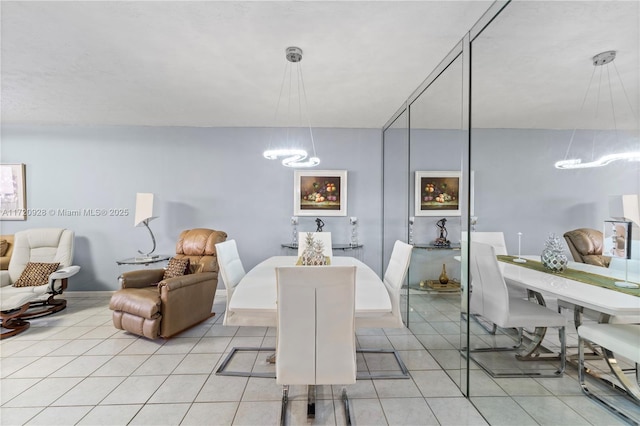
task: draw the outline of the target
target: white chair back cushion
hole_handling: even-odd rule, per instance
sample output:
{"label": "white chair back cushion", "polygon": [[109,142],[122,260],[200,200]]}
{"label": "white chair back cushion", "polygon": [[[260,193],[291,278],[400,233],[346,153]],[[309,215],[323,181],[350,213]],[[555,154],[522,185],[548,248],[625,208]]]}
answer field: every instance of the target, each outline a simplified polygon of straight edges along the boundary
{"label": "white chair back cushion", "polygon": [[68,229],[56,228],[37,228],[16,232],[14,239],[14,250],[8,268],[11,281],[14,282],[19,278],[28,262],[33,262],[52,263],[56,262],[60,263],[59,268],[67,267],[72,265],[74,253],[74,232]]}
{"label": "white chair back cushion", "polygon": [[392,312],[398,319],[402,326],[402,321],[400,313],[400,292],[410,264],[412,249],[414,247],[398,240],[394,243],[394,247],[386,270],[383,279],[384,284],[388,291],[392,306]]}
{"label": "white chair back cushion", "polygon": [[234,289],[246,273],[238,253],[236,241],[232,239],[215,245],[217,255],[219,270],[226,289],[227,297],[227,304],[230,300]]}
{"label": "white chair back cushion", "polygon": [[476,313],[481,315],[499,326],[504,326],[509,316],[509,299],[507,287],[499,267],[494,249],[491,245],[472,241],[470,253],[470,272],[473,285],[472,290],[473,294],[471,300],[471,313]]}
{"label": "white chair back cushion", "polygon": [[472,242],[478,242],[488,244],[493,246],[496,255],[506,255],[508,254],[505,241],[503,232],[470,232]]}
{"label": "white chair back cushion", "polygon": [[[314,240],[322,241],[323,245],[323,254],[328,257],[332,257],[332,243],[331,232],[311,232]],[[308,232],[302,232],[298,234],[298,257],[302,256],[302,254],[307,247],[306,240]]]}
{"label": "white chair back cushion", "polygon": [[355,266],[298,266],[276,268],[278,319],[276,347],[276,378],[278,384],[297,385],[348,384],[355,383],[357,369],[356,360],[355,327]]}

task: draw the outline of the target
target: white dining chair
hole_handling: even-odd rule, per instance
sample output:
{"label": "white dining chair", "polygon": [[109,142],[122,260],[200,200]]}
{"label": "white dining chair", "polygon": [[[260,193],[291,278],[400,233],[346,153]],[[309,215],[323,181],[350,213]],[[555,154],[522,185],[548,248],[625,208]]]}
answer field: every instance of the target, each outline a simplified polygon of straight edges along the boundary
{"label": "white dining chair", "polygon": [[[474,232],[470,232],[471,241],[483,243],[491,245],[494,249],[496,255],[507,255],[508,253],[503,232]],[[482,298],[480,294],[481,288],[474,293],[473,282],[471,288],[470,300],[471,314],[472,318],[477,319],[478,315],[482,316],[483,312]],[[528,293],[526,289],[507,284],[510,298],[519,298],[524,299],[528,298]],[[497,327],[493,323],[490,328],[485,326],[481,321],[477,322],[487,331],[492,334],[495,334]]]}
{"label": "white dining chair", "polygon": [[356,328],[400,328],[404,327],[400,306],[400,294],[410,263],[413,246],[398,240],[394,244],[391,256],[383,277],[383,281],[390,299],[392,308],[391,312],[382,315],[370,316],[356,316]]}
{"label": "white dining chair", "polygon": [[227,307],[222,325],[239,325],[234,317],[234,313],[229,311],[228,307],[235,288],[246,273],[238,253],[236,241],[232,239],[215,245],[220,275],[224,283],[227,297],[226,302]]}
{"label": "white dining chair", "polygon": [[332,249],[332,241],[331,232],[300,232],[298,235],[298,257],[302,256],[303,253],[307,247],[306,238],[307,240],[307,234],[311,234],[314,240],[322,242],[323,246],[323,252],[324,256],[331,258],[333,254]]}
{"label": "white dining chair", "polygon": [[[400,305],[400,293],[409,268],[413,246],[397,240],[394,245],[387,268],[383,277],[383,281],[391,302],[392,312],[379,315],[371,316],[356,316],[356,328],[401,328],[405,327],[402,317]],[[359,349],[358,352],[367,353],[391,353],[395,356],[401,371],[400,375],[391,374],[370,376],[360,373],[357,378],[409,378],[409,373],[396,350],[385,349]]]}
{"label": "white dining chair", "polygon": [[[238,252],[236,241],[232,239],[215,245],[219,268],[219,272],[224,283],[226,291],[226,307],[223,321],[223,325],[228,326],[257,326],[272,327],[276,325],[270,317],[230,311],[229,305],[236,287],[240,282],[246,273]],[[242,371],[232,371],[227,369],[233,358],[238,352],[263,352],[273,353],[276,348],[268,347],[233,347],[218,368],[215,374],[248,377],[274,377],[273,373],[264,372]]]}
{"label": "white dining chair", "polygon": [[[482,368],[494,377],[519,377],[523,376],[550,377],[558,377],[563,375],[566,363],[566,342],[565,333],[566,319],[561,315],[539,304],[526,300],[510,297],[507,287],[496,257],[495,250],[491,245],[472,241],[470,255],[470,273],[474,288],[474,292],[478,291],[481,297],[482,317],[504,329],[513,328],[518,330],[518,344],[511,347],[472,348],[471,352],[479,352],[503,350],[516,350],[521,348],[524,343],[523,328],[536,328],[534,335],[541,340],[547,327],[554,327],[559,329],[560,339],[560,366],[552,375],[547,375],[537,372],[516,372],[499,373],[491,370],[478,360],[474,359]],[[536,346],[527,350],[531,351],[537,349]],[[538,359],[544,359],[541,355]]]}
{"label": "white dining chair", "polygon": [[[631,424],[637,424],[637,421],[626,414],[623,408],[624,404],[618,405],[614,402],[618,399],[607,396],[602,396],[595,393],[587,386],[586,381],[585,348],[588,343],[600,346],[603,352],[602,356],[619,382],[618,384],[608,383],[606,388],[620,390],[621,394],[631,398],[636,404],[640,406],[640,386],[638,382],[640,375],[640,324],[623,324],[593,323],[581,324],[577,329],[579,338],[578,346],[579,350],[578,355],[579,360],[578,371],[579,382],[584,393],[601,404],[610,411],[624,419]],[[625,358],[635,365],[635,380],[628,379],[615,356]]]}
{"label": "white dining chair", "polygon": [[[308,392],[307,418],[315,418],[315,407],[316,385],[345,385],[355,383],[357,370],[355,332],[355,286],[356,266],[296,266],[276,268],[277,288],[277,317],[278,321],[276,340],[276,382],[283,386],[281,417],[281,424],[285,424],[290,385],[308,385]],[[348,423],[350,418],[349,401],[344,388],[342,398]]]}

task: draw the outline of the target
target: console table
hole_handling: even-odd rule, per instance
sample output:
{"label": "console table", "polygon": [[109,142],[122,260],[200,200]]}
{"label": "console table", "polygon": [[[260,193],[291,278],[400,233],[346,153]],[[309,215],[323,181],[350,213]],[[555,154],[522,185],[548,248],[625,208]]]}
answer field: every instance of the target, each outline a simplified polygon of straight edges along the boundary
{"label": "console table", "polygon": [[[345,256],[347,252],[353,251],[355,253],[349,254],[362,261],[361,256],[363,245],[361,244],[356,245],[344,244],[332,244],[332,249],[335,253],[335,251],[341,251]],[[282,243],[281,248],[286,251],[294,250],[297,251],[298,249],[298,243]]]}
{"label": "console table", "polygon": [[[460,244],[451,244],[448,246],[438,246],[431,243],[422,244],[413,244],[413,250],[412,257],[420,255],[421,252],[427,256],[427,260],[421,259],[412,258],[408,273],[407,298],[407,309],[409,309],[410,299],[412,290],[415,294],[419,292],[434,293],[445,293],[454,294],[460,291],[460,280],[452,278],[451,273],[455,270],[451,266],[446,270],[449,277],[449,284],[442,286],[438,281],[439,276],[442,268],[442,263],[447,263],[439,260],[436,264],[432,257],[452,257],[461,250]],[[407,316],[405,325],[409,326],[409,319]],[[426,267],[430,270],[425,271]]]}
{"label": "console table", "polygon": [[169,260],[171,256],[167,255],[159,255],[156,257],[132,257],[115,261],[119,265],[143,265],[147,266],[150,264],[162,262]]}

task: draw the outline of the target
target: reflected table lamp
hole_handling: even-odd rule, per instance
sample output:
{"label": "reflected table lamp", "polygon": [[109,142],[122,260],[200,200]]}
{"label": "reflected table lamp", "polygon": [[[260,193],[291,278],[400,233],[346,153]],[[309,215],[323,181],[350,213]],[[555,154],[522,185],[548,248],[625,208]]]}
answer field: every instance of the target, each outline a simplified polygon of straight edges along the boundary
{"label": "reflected table lamp", "polygon": [[152,240],[153,246],[150,252],[145,253],[142,251],[138,250],[138,254],[143,255],[135,259],[139,260],[151,260],[160,256],[151,254],[156,250],[156,243],[155,238],[149,226],[149,222],[157,217],[153,215],[154,207],[154,193],[136,193],[135,224],[136,227],[145,226],[149,232]]}

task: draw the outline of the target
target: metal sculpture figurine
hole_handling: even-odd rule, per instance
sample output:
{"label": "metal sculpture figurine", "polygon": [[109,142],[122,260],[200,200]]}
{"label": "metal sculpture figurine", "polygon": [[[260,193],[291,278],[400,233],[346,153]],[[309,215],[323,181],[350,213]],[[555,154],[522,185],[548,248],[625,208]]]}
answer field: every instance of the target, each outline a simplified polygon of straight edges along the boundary
{"label": "metal sculpture figurine", "polygon": [[320,218],[316,218],[316,223],[317,227],[316,232],[321,232],[323,231],[324,223]]}
{"label": "metal sculpture figurine", "polygon": [[450,246],[450,242],[446,237],[448,236],[448,232],[445,225],[447,220],[446,218],[441,218],[436,224],[436,225],[439,229],[440,227],[439,236],[434,242],[435,247],[436,246],[443,247],[448,247]]}

